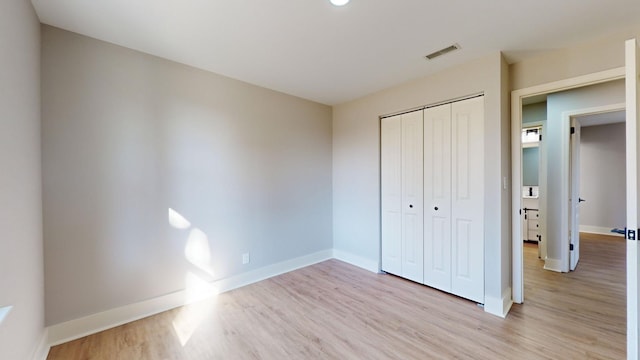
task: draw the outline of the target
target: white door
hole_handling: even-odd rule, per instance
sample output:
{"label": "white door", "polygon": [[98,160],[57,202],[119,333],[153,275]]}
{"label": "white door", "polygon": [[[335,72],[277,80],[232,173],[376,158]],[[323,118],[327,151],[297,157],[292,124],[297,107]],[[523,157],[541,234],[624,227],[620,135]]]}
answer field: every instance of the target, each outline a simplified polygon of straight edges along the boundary
{"label": "white door", "polygon": [[638,245],[638,187],[639,155],[638,138],[640,137],[638,124],[639,120],[638,93],[639,86],[638,81],[638,45],[636,39],[626,41],[625,45],[626,87],[626,147],[627,209],[627,257],[626,261],[627,265],[627,359],[638,359],[640,354],[638,337],[640,336],[639,328],[638,293],[639,288]]}
{"label": "white door", "polygon": [[570,184],[570,203],[569,207],[570,211],[569,217],[570,225],[570,252],[570,271],[575,270],[579,259],[579,231],[580,213],[579,209],[580,201],[580,161],[580,122],[571,117],[570,152],[570,174],[569,178]]}
{"label": "white door", "polygon": [[454,103],[451,106],[452,129],[452,176],[451,180],[452,202],[452,212],[451,216],[452,226],[452,293],[480,303],[484,303],[484,224],[483,220],[484,208],[484,96],[471,99]]}
{"label": "white door", "polygon": [[381,269],[386,272],[397,275],[402,275],[401,252],[402,220],[401,212],[402,208],[401,154],[402,150],[402,116],[381,119],[381,192],[382,224]]}
{"label": "white door", "polygon": [[451,104],[441,106],[425,109],[424,114],[424,195],[424,284],[451,293]]}
{"label": "white door", "polygon": [[424,266],[423,257],[423,111],[417,111],[402,115],[402,218],[402,276],[411,280],[422,283]]}

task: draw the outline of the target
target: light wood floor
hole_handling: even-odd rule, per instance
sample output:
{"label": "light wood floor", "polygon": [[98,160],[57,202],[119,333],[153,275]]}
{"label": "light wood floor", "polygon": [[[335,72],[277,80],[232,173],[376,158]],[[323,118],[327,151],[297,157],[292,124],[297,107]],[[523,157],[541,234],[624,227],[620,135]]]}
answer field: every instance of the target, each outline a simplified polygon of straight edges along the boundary
{"label": "light wood floor", "polygon": [[577,270],[569,275],[543,271],[535,245],[525,245],[525,305],[515,305],[506,320],[487,314],[476,304],[393,276],[374,274],[335,260],[331,260],[220,295],[216,299],[173,310],[52,348],[49,359],[358,359],[625,359],[625,243],[621,238],[584,236],[581,243],[581,259]]}

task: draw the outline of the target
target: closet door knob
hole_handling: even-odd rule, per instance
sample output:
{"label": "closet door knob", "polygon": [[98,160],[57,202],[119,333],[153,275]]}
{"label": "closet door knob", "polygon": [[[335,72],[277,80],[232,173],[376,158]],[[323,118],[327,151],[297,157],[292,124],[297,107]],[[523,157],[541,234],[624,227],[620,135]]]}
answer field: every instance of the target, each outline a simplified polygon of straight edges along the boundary
{"label": "closet door knob", "polygon": [[435,208],[434,206],[434,210],[438,211],[436,210],[440,209],[436,206]]}
{"label": "closet door knob", "polygon": [[413,208],[413,205],[411,204],[408,206],[411,208]]}

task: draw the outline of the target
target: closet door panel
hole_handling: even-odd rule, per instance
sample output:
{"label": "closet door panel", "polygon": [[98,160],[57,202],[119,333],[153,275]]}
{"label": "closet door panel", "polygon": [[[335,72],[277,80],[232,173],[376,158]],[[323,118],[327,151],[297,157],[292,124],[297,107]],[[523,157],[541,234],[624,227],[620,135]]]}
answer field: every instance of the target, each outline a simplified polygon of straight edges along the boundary
{"label": "closet door panel", "polygon": [[480,303],[484,303],[484,186],[484,97],[479,97],[452,104],[452,190],[452,216],[453,230],[451,247],[452,251],[452,293],[467,298]]}
{"label": "closet door panel", "polygon": [[402,115],[402,225],[402,276],[411,280],[422,283],[423,279],[423,160],[423,111],[418,111]]}
{"label": "closet door panel", "polygon": [[424,219],[424,284],[446,291],[451,292],[451,139],[451,104],[425,109],[424,116],[424,201],[425,206]]}
{"label": "closet door panel", "polygon": [[402,220],[402,183],[401,179],[402,153],[402,116],[381,119],[381,189],[382,197],[381,201],[382,213],[382,270],[396,275],[402,275],[401,252]]}

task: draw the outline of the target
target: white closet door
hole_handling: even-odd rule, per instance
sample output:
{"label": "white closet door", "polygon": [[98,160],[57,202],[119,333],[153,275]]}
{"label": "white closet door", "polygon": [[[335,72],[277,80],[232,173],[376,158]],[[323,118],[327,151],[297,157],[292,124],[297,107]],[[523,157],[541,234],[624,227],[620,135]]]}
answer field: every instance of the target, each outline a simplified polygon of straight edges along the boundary
{"label": "white closet door", "polygon": [[484,97],[479,97],[452,104],[452,254],[452,293],[484,304],[484,227],[483,220],[484,198]]}
{"label": "white closet door", "polygon": [[451,104],[425,109],[424,114],[424,219],[424,284],[451,293],[451,137]]}
{"label": "white closet door", "polygon": [[411,280],[422,283],[424,266],[423,259],[423,111],[417,111],[402,115],[402,245],[402,276]]}
{"label": "white closet door", "polygon": [[401,179],[402,153],[402,115],[381,119],[381,189],[382,197],[381,201],[382,213],[382,270],[395,275],[402,275],[401,249],[402,225],[402,183]]}

